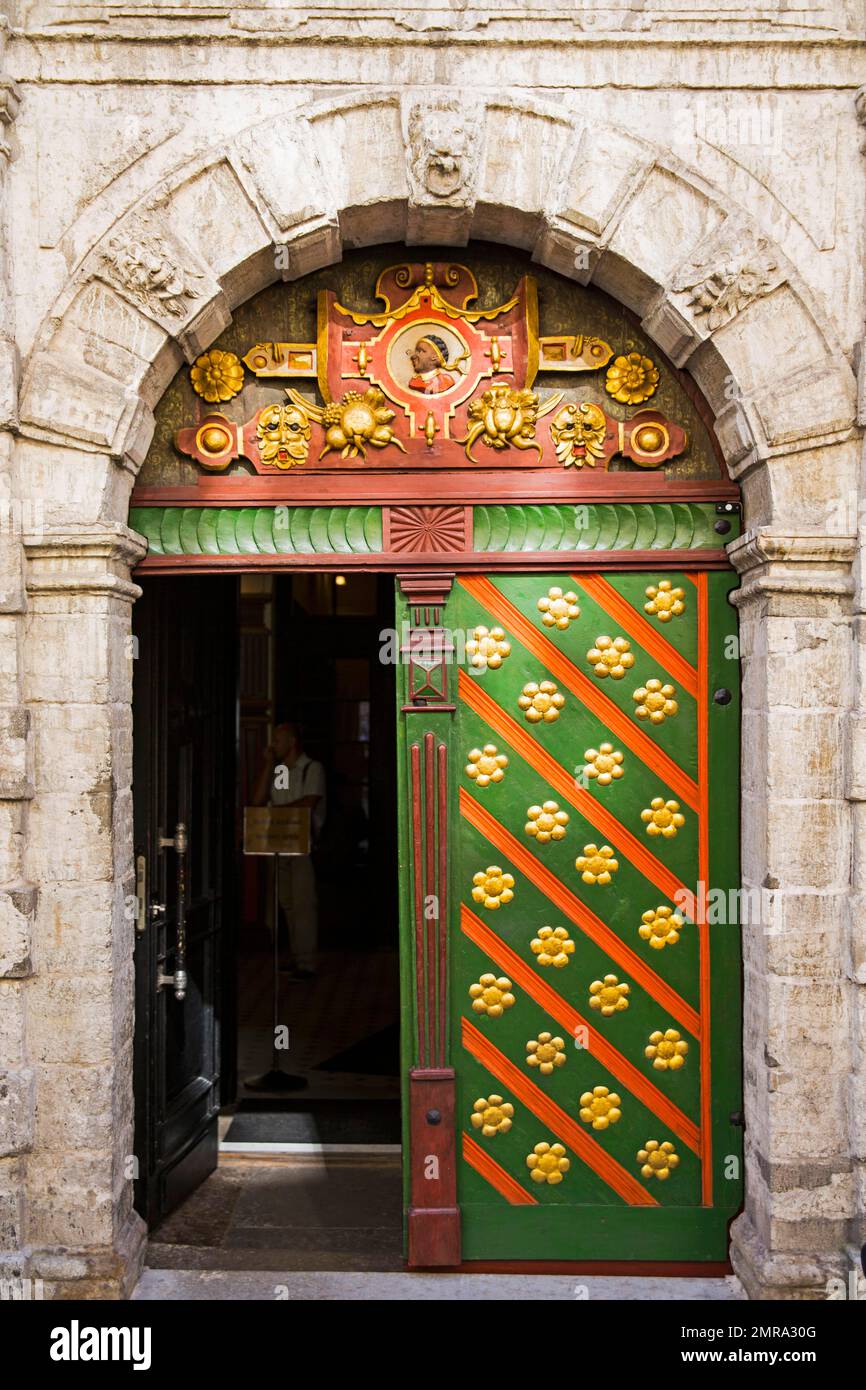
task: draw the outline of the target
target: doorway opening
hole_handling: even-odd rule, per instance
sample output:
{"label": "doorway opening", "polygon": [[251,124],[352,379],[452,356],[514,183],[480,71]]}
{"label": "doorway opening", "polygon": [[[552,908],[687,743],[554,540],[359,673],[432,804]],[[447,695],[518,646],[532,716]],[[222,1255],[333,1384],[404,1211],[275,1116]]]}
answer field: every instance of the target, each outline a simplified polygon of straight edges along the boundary
{"label": "doorway opening", "polygon": [[[137,939],[136,1106],[137,1204],[151,1226],[151,1264],[194,1262],[265,1267],[272,1256],[281,1267],[398,1268],[401,1262],[400,1049],[394,667],[379,660],[381,631],[394,625],[394,581],[387,576],[354,571],[338,574],[299,570],[271,575],[148,577],[135,614],[137,653],[134,699],[135,823],[139,910]],[[294,787],[319,790],[310,855],[281,860],[275,896],[273,856],[245,853],[244,808],[292,799],[271,788]],[[280,729],[295,730],[297,744],[283,760]]]}

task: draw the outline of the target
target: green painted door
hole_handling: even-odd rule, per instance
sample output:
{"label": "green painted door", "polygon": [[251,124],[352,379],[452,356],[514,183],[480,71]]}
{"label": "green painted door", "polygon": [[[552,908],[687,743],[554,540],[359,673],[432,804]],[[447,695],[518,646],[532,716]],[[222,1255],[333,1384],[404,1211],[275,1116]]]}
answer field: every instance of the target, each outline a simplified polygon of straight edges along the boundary
{"label": "green painted door", "polygon": [[[735,612],[727,598],[737,579],[727,572],[501,574],[456,580],[443,619],[458,649],[448,691],[452,707],[426,722],[449,747],[448,840],[448,1002],[450,1062],[456,1073],[456,1162],[463,1259],[713,1261],[727,1257],[727,1226],[741,1203],[739,866],[738,857],[739,676]],[[414,988],[411,957],[407,957],[406,990]]]}

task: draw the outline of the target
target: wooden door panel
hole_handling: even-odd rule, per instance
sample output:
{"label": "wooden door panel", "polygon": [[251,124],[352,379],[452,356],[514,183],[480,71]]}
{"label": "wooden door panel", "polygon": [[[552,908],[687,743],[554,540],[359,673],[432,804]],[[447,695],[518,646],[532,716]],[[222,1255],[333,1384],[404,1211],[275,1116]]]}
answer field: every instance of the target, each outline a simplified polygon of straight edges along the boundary
{"label": "wooden door panel", "polygon": [[[465,663],[457,671],[453,736],[459,787],[450,838],[453,896],[451,970],[452,1040],[461,1159],[457,1169],[464,1258],[710,1260],[727,1258],[727,1224],[740,1205],[741,1132],[732,1121],[740,1096],[740,965],[737,921],[710,922],[700,883],[727,892],[738,887],[738,675],[735,613],[726,600],[735,578],[725,573],[574,574],[559,572],[458,578],[446,611],[452,633],[499,628],[508,647],[490,665]],[[562,622],[546,624],[540,606],[554,588],[574,596]],[[501,780],[486,778],[474,750],[508,759]],[[536,723],[523,708],[538,692],[556,701]],[[546,927],[559,932],[565,944],[544,950]],[[551,1045],[564,1061],[532,1065]],[[482,1122],[473,1125],[476,1102],[491,1098]],[[533,1180],[529,1156],[537,1172],[550,1167],[554,1182]],[[670,1044],[682,1065],[659,1067]],[[551,833],[545,816],[569,818]],[[723,686],[732,696],[726,704],[711,698]],[[496,869],[487,885],[475,878]]]}
{"label": "wooden door panel", "polygon": [[[203,1180],[216,1164],[221,1077],[221,1029],[229,993],[224,987],[223,959],[233,933],[234,717],[236,653],[236,580],[225,577],[185,577],[149,582],[133,613],[138,649],[134,681],[134,800],[136,853],[147,861],[145,929],[136,939],[136,1022],[135,1045],[136,1150],[139,1167],[135,1204],[154,1225]],[[186,991],[183,999],[158,978],[176,974],[179,919],[178,856],[170,844],[179,821],[186,825]]]}

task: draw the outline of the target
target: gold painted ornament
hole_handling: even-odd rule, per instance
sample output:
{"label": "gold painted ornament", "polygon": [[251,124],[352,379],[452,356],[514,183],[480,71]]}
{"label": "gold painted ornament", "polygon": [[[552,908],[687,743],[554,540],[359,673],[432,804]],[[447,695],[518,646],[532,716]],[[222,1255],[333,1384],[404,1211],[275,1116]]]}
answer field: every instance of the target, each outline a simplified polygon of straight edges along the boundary
{"label": "gold painted ornament", "polygon": [[514,877],[497,866],[488,866],[487,871],[478,871],[473,875],[472,899],[490,910],[496,910],[502,905],[506,905],[513,899]]}
{"label": "gold painted ornament", "polygon": [[678,712],[678,704],[675,698],[676,692],[675,687],[669,683],[663,684],[659,678],[652,678],[643,686],[634,691],[633,699],[636,703],[635,715],[638,719],[647,720],[656,726],[663,723],[665,719],[674,717]]}
{"label": "gold painted ornament", "polygon": [[612,875],[618,871],[619,864],[610,845],[598,846],[594,844],[584,845],[584,852],[575,860],[575,867],[580,872],[583,882],[590,884],[608,885],[612,880]]}
{"label": "gold painted ornament", "polygon": [[641,820],[646,824],[646,833],[652,837],[662,836],[666,838],[674,838],[685,823],[685,818],[680,812],[680,804],[674,800],[664,800],[661,796],[652,800],[649,808],[644,809],[641,813]]}
{"label": "gold painted ornament", "polygon": [[660,906],[655,909],[649,909],[642,914],[641,921],[642,925],[638,928],[638,935],[654,949],[661,950],[667,945],[674,945],[679,941],[684,922],[682,917],[669,906]]}
{"label": "gold painted ornament", "polygon": [[657,616],[660,622],[669,622],[673,617],[682,615],[686,606],[684,601],[685,595],[684,591],[681,587],[674,588],[670,580],[662,580],[656,585],[647,587],[645,591],[648,601],[644,606],[644,611],[650,615]]}
{"label": "gold painted ornament", "polygon": [[565,835],[570,818],[567,812],[561,810],[555,801],[549,800],[540,805],[531,805],[527,811],[527,821],[524,828],[527,836],[535,839],[538,844],[547,843],[552,840],[561,840]]}
{"label": "gold painted ornament", "polygon": [[308,454],[311,431],[310,421],[304,412],[294,404],[275,403],[264,408],[259,414],[256,426],[256,434],[261,462],[285,470],[306,462]]}
{"label": "gold painted ornament", "polygon": [[551,421],[550,432],[557,459],[563,467],[595,467],[597,462],[605,458],[607,441],[608,419],[604,411],[596,404],[588,402],[565,404]]}
{"label": "gold painted ornament", "polygon": [[590,664],[596,677],[602,679],[609,677],[616,680],[624,678],[627,670],[633,667],[635,659],[630,649],[630,642],[620,635],[614,639],[606,635],[597,637],[594,647],[587,652],[587,660]]}
{"label": "gold painted ornament", "polygon": [[511,981],[506,977],[495,977],[491,972],[480,975],[478,982],[471,985],[469,989],[469,995],[472,1001],[472,1008],[475,1013],[495,1019],[501,1017],[504,1011],[512,1007],[515,1002]]}
{"label": "gold painted ornament", "polygon": [[555,627],[559,630],[566,631],[571,621],[580,617],[580,609],[576,593],[572,591],[564,592],[561,588],[554,586],[549,589],[547,595],[540,597],[537,602],[537,607],[542,616],[542,623],[548,627]]}
{"label": "gold painted ornament", "polygon": [[485,788],[492,783],[499,783],[504,779],[509,757],[499,752],[495,744],[487,744],[481,749],[475,748],[469,752],[465,773],[480,788]]}
{"label": "gold painted ornament", "polygon": [[664,1031],[656,1030],[649,1037],[649,1044],[645,1049],[645,1056],[652,1061],[654,1068],[658,1070],[679,1070],[684,1066],[689,1046],[677,1030],[671,1028]]}
{"label": "gold painted ornament", "polygon": [[540,458],[542,454],[542,447],[535,437],[537,419],[552,409],[562,398],[562,392],[556,392],[541,405],[536,393],[529,389],[516,389],[504,384],[497,384],[483,391],[481,396],[471,401],[467,411],[468,432],[466,438],[456,441],[465,445],[466,456],[471,462],[478,463],[471,451],[477,440],[498,451],[512,446],[520,450],[536,450]]}
{"label": "gold painted ornament", "polygon": [[514,1112],[513,1104],[504,1102],[500,1095],[491,1095],[486,1098],[480,1097],[474,1104],[470,1122],[473,1128],[480,1129],[483,1136],[490,1138],[499,1133],[506,1133],[512,1128]]}
{"label": "gold painted ornament", "polygon": [[625,355],[617,356],[608,368],[605,381],[605,389],[615,400],[623,404],[636,405],[645,402],[654,394],[659,383],[659,372],[652,360],[638,352],[632,352]]}
{"label": "gold painted ornament", "polygon": [[655,1140],[649,1140],[637,1154],[637,1160],[641,1167],[641,1174],[646,1180],[654,1177],[661,1181],[668,1180],[673,1170],[679,1166],[680,1159],[675,1152],[674,1145],[669,1141],[665,1141],[660,1144]]}
{"label": "gold painted ornament", "polygon": [[524,713],[524,717],[529,723],[546,722],[553,722],[559,718],[559,714],[565,704],[565,697],[558,692],[558,688],[554,682],[547,680],[539,682],[529,682],[525,684],[517,702],[519,707]]}
{"label": "gold painted ornament", "polygon": [[499,669],[511,651],[511,645],[507,638],[504,630],[500,627],[489,629],[484,625],[478,625],[473,629],[465,647],[466,655],[470,665],[476,669]]}
{"label": "gold painted ornament", "polygon": [[286,391],[291,400],[322,426],[325,434],[325,444],[318,456],[320,460],[331,452],[339,452],[342,458],[360,457],[365,460],[368,447],[381,449],[393,444],[406,454],[404,444],[396,437],[389,423],[395,418],[395,412],[386,405],[384,393],[376,387],[370,386],[363,394],[357,391],[347,391],[341,399],[320,407],[308,401],[291,388]]}
{"label": "gold painted ornament", "polygon": [[232,399],[242,390],[244,379],[244,370],[239,358],[232,352],[212,349],[197,358],[190,370],[191,383],[195,392],[208,403],[224,402]]}
{"label": "gold painted ornament", "polygon": [[540,929],[537,937],[530,942],[530,949],[537,957],[538,966],[561,968],[566,966],[575,949],[575,943],[568,935],[567,930],[562,927],[553,928],[546,926]]}
{"label": "gold painted ornament", "polygon": [[565,1041],[560,1037],[554,1037],[548,1032],[540,1032],[536,1039],[531,1039],[526,1042],[527,1065],[537,1069],[543,1075],[550,1075],[557,1069],[565,1065],[566,1060]]}
{"label": "gold painted ornament", "polygon": [[534,1182],[556,1185],[562,1182],[564,1174],[569,1171],[570,1163],[563,1145],[557,1142],[553,1143],[542,1142],[535,1145],[532,1153],[527,1156],[526,1163],[530,1171],[530,1177]]}
{"label": "gold painted ornament", "polygon": [[609,974],[602,980],[596,980],[590,985],[589,1000],[589,1006],[594,1010],[600,1012],[603,1017],[609,1017],[616,1013],[625,1011],[629,1005],[628,997],[630,986],[626,983],[620,983],[615,975]]}
{"label": "gold painted ornament", "polygon": [[623,763],[624,757],[621,751],[615,750],[612,744],[605,742],[597,749],[592,748],[585,750],[584,756],[586,760],[583,770],[584,774],[588,779],[597,781],[599,786],[607,786],[624,775]]}
{"label": "gold painted ornament", "polygon": [[589,1124],[596,1130],[603,1130],[618,1122],[622,1114],[620,1097],[603,1085],[599,1085],[581,1095],[579,1117],[582,1122]]}

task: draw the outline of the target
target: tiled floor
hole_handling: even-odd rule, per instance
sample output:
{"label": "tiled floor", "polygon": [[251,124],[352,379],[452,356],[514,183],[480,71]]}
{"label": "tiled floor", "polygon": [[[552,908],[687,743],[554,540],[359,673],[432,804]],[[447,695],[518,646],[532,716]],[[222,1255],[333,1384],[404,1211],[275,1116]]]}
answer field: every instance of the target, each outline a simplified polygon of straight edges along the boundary
{"label": "tiled floor", "polygon": [[323,1155],[260,1159],[235,1159],[223,1156],[216,1172],[151,1234],[148,1263],[153,1268],[237,1270],[399,1271],[402,1267],[402,1200],[400,1154],[366,1158]]}

